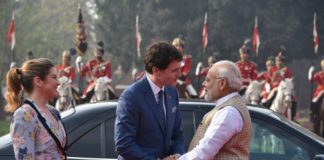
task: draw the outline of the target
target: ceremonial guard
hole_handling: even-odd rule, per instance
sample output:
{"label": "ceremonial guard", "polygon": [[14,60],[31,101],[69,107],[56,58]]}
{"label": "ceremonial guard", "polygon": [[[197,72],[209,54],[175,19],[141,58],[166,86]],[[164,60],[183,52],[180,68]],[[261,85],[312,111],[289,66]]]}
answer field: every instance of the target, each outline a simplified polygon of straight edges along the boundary
{"label": "ceremonial guard", "polygon": [[240,71],[242,78],[242,87],[240,91],[240,94],[243,95],[250,82],[254,80],[257,80],[257,67],[255,63],[249,60],[249,54],[250,52],[248,48],[244,45],[239,49],[240,59],[240,60],[236,62],[236,64]]}
{"label": "ceremonial guard", "polygon": [[202,62],[199,62],[197,65],[195,75],[199,78],[205,78],[207,75],[208,71],[212,65],[216,62],[216,60],[215,56],[209,56],[208,59],[208,65],[207,67],[203,67],[202,64]]}
{"label": "ceremonial guard", "polygon": [[[279,52],[277,56],[275,58],[275,67],[273,67],[270,69],[271,81],[271,88],[272,90],[276,90],[278,87],[281,81],[287,78],[293,78],[293,75],[291,69],[290,69],[286,66],[285,65],[285,57],[283,56],[283,52]],[[297,105],[296,97],[297,96],[293,95],[291,111],[291,117],[293,121],[295,116],[296,115]],[[274,96],[273,95],[272,100],[276,95],[275,93]]]}
{"label": "ceremonial guard", "polygon": [[95,79],[105,76],[107,76],[107,78],[112,79],[111,63],[108,61],[104,60],[103,56],[105,52],[104,47],[104,43],[101,41],[97,43],[97,47],[94,52],[95,58],[92,59],[87,62],[83,67],[81,71],[81,75],[86,77],[88,84],[84,91],[83,96],[84,99],[85,97],[85,101],[89,101],[93,95],[94,93],[94,85]]}
{"label": "ceremonial guard", "polygon": [[65,50],[64,52],[63,50],[62,57],[62,63],[56,66],[57,72],[58,73],[57,77],[59,78],[63,76],[66,76],[69,80],[71,84],[75,78],[75,67],[70,64],[71,62],[71,56],[69,51]]}
{"label": "ceremonial guard", "polygon": [[[210,68],[217,60],[215,56],[211,56],[209,57],[208,58],[208,65],[207,67],[203,67],[202,64],[202,62],[199,62],[197,65],[195,74],[198,79],[202,79],[206,77],[208,72]],[[200,90],[199,88],[199,98],[203,98],[205,94],[206,93],[204,88],[202,86]]]}
{"label": "ceremonial guard", "polygon": [[315,133],[323,137],[324,137],[324,129],[323,127],[321,131],[320,128],[321,128],[320,121],[321,123],[320,116],[320,108],[323,101],[324,89],[324,59],[322,59],[321,62],[321,71],[317,72],[318,73],[313,74],[314,70],[314,67],[312,66],[310,67],[308,75],[308,79],[313,83],[315,82],[317,83],[317,87],[313,95],[310,111],[311,120],[313,121],[313,129]]}
{"label": "ceremonial guard", "polygon": [[[190,95],[190,97],[195,98],[198,96],[196,91],[193,87],[192,82],[189,76],[189,74],[191,69],[192,61],[191,55],[187,54],[184,53],[184,50],[185,42],[182,37],[178,37],[174,39],[172,43],[178,50],[183,56],[183,60],[181,63],[181,73],[180,82],[185,84],[185,88],[188,92]],[[181,96],[181,92],[180,94],[180,97],[185,98]]]}
{"label": "ceremonial guard", "polygon": [[27,53],[27,55],[25,59],[28,60],[34,59],[34,57],[33,52],[29,50]]}
{"label": "ceremonial guard", "polygon": [[291,78],[293,77],[292,72],[289,68],[285,66],[285,58],[282,53],[283,52],[279,52],[275,59],[275,67],[271,68],[270,73],[270,74],[272,78],[271,88],[277,88],[282,80],[286,78]]}
{"label": "ceremonial guard", "polygon": [[261,94],[262,98],[261,103],[265,103],[263,102],[267,101],[268,97],[269,94],[272,89],[271,86],[271,77],[270,73],[271,69],[275,66],[274,58],[272,57],[268,57],[267,61],[266,62],[266,68],[267,70],[263,72],[259,73],[257,78],[259,81],[263,81],[263,85]]}
{"label": "ceremonial guard", "polygon": [[73,84],[75,77],[75,68],[72,64],[71,66],[71,55],[69,51],[65,50],[62,54],[62,60],[61,64],[60,64],[56,66],[57,72],[57,77],[58,79],[64,76],[68,78],[68,81],[70,85],[71,83],[72,94],[73,98],[78,102],[80,99],[80,97],[79,88],[74,85]]}

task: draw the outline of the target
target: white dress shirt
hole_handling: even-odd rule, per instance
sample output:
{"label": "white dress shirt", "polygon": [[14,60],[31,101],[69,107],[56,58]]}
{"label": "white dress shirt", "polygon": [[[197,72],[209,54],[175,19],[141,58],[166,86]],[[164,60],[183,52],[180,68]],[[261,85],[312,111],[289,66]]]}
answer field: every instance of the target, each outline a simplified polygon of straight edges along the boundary
{"label": "white dress shirt", "polygon": [[[164,91],[164,87],[161,88],[158,86],[152,81],[150,79],[148,75],[146,75],[146,76],[148,80],[153,93],[155,97],[156,102],[158,103],[159,99],[159,94],[160,90]],[[164,101],[165,103],[164,98],[164,94],[162,97],[163,100],[162,101],[164,113],[165,117],[166,115],[166,111]]]}
{"label": "white dress shirt", "polygon": [[[224,144],[225,144],[230,140],[232,136],[239,132],[243,129],[243,118],[239,111],[235,107],[231,106],[227,106],[222,109],[216,112],[213,117],[210,125],[206,131],[204,137],[200,140],[198,145],[191,151],[183,155],[178,159],[183,160],[206,160],[213,159],[216,154],[217,154]],[[215,106],[218,106],[222,104],[230,98],[231,98],[239,94],[236,92],[227,95],[223,97],[215,102]]]}

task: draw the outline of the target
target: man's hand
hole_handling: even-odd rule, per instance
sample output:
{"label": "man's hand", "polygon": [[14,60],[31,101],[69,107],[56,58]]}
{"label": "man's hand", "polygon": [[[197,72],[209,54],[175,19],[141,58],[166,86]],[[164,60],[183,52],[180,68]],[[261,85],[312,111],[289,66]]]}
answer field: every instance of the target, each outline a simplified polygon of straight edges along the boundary
{"label": "man's hand", "polygon": [[75,64],[78,72],[81,72],[83,65],[83,61],[82,56],[78,56],[75,61]]}
{"label": "man's hand", "polygon": [[308,80],[312,80],[312,78],[314,70],[314,66],[312,66],[309,68],[308,75]]}
{"label": "man's hand", "polygon": [[196,67],[196,70],[195,75],[198,76],[200,71],[202,67],[202,62],[199,62]]}

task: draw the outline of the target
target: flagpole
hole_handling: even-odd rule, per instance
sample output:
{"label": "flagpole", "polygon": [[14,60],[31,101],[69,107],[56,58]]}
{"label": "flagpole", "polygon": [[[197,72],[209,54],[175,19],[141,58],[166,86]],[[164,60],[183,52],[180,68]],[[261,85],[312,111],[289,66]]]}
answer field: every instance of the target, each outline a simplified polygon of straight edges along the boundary
{"label": "flagpole", "polygon": [[12,56],[12,62],[16,62],[15,59],[15,48],[14,48],[11,50],[12,54],[11,52]]}
{"label": "flagpole", "polygon": [[140,31],[139,30],[139,17],[140,16],[136,15],[136,19],[135,19],[136,21],[135,26],[136,34],[135,32],[136,46],[136,51],[137,55],[138,56],[134,55],[134,60],[135,66],[133,67],[138,67],[139,62],[141,57],[141,53],[140,46],[142,40]]}
{"label": "flagpole", "polygon": [[15,22],[14,18],[15,14],[13,9],[12,17],[13,25],[14,27],[12,28],[14,28],[13,31],[11,44],[10,49],[11,47],[11,62],[15,62],[15,45],[16,41],[15,34],[16,26],[15,28],[15,24],[14,20]]}
{"label": "flagpole", "polygon": [[[318,46],[318,38],[316,24],[316,12],[314,12],[313,27],[313,35],[314,49],[314,53],[316,54],[312,55],[311,62],[311,66],[314,66],[314,58],[316,58]],[[312,102],[313,90],[313,84],[311,81],[310,95],[310,99]]]}
{"label": "flagpole", "polygon": [[137,66],[137,60],[139,57],[138,41],[138,34],[137,36],[138,32],[138,22],[139,18],[137,14],[136,16],[135,21],[135,31],[136,29],[135,33],[136,47],[136,54],[138,55],[133,55],[134,59],[133,57],[134,67],[135,69]]}
{"label": "flagpole", "polygon": [[12,12],[12,17],[10,22],[8,34],[7,33],[8,42],[10,49],[10,53],[11,55],[9,57],[11,61],[11,63],[15,62],[15,52],[14,50],[16,41],[15,36],[15,22],[14,18],[15,14],[14,8]]}
{"label": "flagpole", "polygon": [[203,24],[202,39],[202,53],[200,57],[200,61],[201,61],[205,60],[202,58],[204,58],[204,54],[206,54],[206,52],[208,41],[208,29],[207,22],[208,14],[209,13],[205,12],[204,22]]}
{"label": "flagpole", "polygon": [[14,35],[13,33],[14,38],[14,42],[11,43],[15,43],[14,44],[11,44],[11,50],[12,58],[12,62],[15,62],[15,44],[16,43],[15,32],[16,29],[15,28],[16,28],[15,25],[14,19],[15,15],[15,10],[16,2],[14,2],[12,16],[13,16],[12,19],[14,24]]}
{"label": "flagpole", "polygon": [[[208,10],[208,5],[207,6],[207,7],[204,18],[202,34],[202,50],[197,58],[199,58],[199,62],[203,63],[204,65],[204,54],[206,54],[206,50],[208,41],[208,31],[207,20],[208,12],[207,14]],[[201,79],[197,76],[195,76],[195,80],[194,84],[195,86],[199,86],[199,88],[201,87],[201,83],[200,81]],[[208,4],[208,0],[207,3]]]}
{"label": "flagpole", "polygon": [[83,56],[84,56],[86,52],[88,47],[87,46],[86,35],[84,22],[83,18],[81,5],[80,0],[78,0],[77,7],[78,16],[77,19],[77,30],[79,30],[80,32],[77,31],[75,37],[75,46],[74,48],[76,52],[78,55],[76,60],[80,59],[79,60],[76,65],[79,73],[78,85],[80,92],[81,96],[84,89],[84,78],[82,75],[82,69],[84,65],[84,63]]}
{"label": "flagpole", "polygon": [[253,49],[256,55],[256,57],[258,57],[259,51],[260,39],[258,29],[258,18],[259,17],[255,16],[255,22],[253,30]]}

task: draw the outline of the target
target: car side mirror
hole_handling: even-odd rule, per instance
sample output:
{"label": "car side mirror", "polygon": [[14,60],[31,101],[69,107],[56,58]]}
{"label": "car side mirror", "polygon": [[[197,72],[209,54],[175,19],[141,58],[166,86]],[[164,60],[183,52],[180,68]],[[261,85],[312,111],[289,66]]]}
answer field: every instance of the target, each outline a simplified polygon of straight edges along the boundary
{"label": "car side mirror", "polygon": [[314,159],[312,160],[324,160],[324,154],[319,154],[321,155],[315,155]]}

